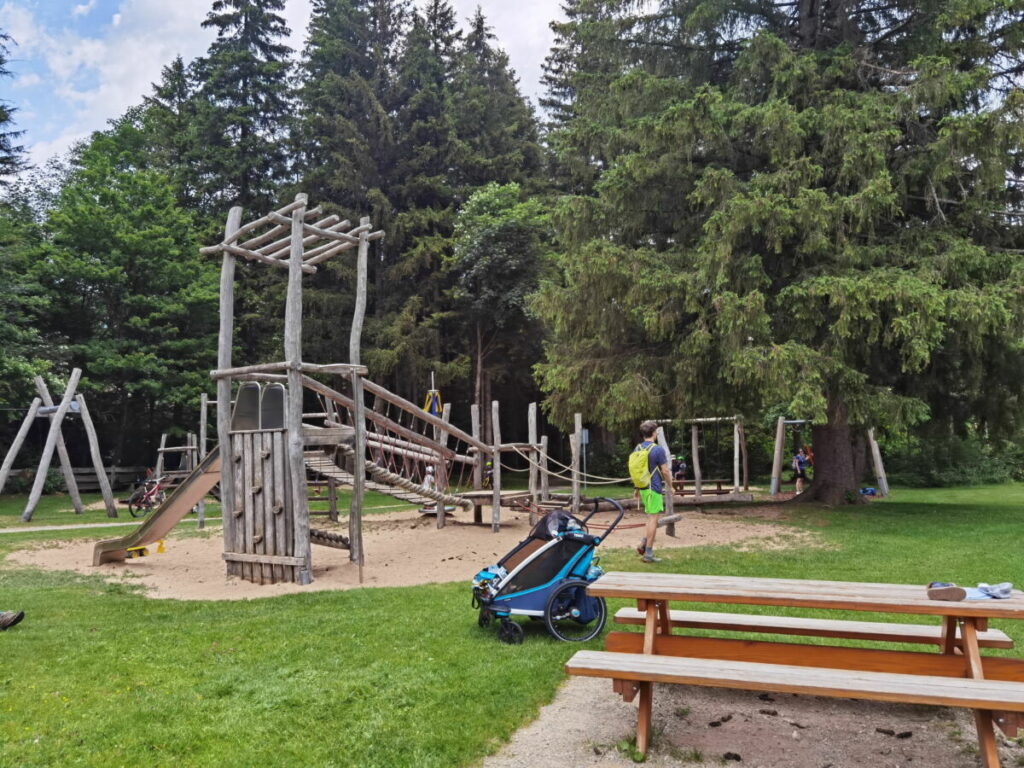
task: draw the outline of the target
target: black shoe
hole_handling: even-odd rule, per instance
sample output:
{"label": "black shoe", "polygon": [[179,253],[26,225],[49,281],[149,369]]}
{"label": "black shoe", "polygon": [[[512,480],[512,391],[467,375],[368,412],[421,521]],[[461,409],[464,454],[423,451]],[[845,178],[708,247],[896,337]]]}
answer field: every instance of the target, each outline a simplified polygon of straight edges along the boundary
{"label": "black shoe", "polygon": [[21,622],[25,615],[23,611],[18,612],[9,611],[0,613],[0,632],[14,626]]}

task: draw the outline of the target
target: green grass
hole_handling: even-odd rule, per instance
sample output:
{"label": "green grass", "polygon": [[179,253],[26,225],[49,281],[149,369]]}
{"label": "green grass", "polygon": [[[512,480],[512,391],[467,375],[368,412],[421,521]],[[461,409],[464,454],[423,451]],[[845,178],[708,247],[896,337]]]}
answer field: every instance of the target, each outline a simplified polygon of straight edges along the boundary
{"label": "green grass", "polygon": [[[533,717],[562,681],[561,665],[578,647],[553,642],[538,625],[528,625],[523,646],[501,646],[492,629],[477,628],[466,583],[301,594],[242,602],[195,602],[146,599],[123,585],[106,585],[98,578],[9,566],[0,570],[1,607],[26,609],[28,617],[20,627],[0,635],[4,661],[0,671],[0,766],[100,765],[205,766],[472,766]],[[653,569],[674,572],[923,583],[935,579],[1024,583],[1017,541],[1024,503],[1024,485],[962,489],[898,491],[895,499],[835,510],[798,506],[785,526],[815,531],[824,546],[797,550],[740,552],[728,547],[659,551],[665,559]],[[600,551],[606,569],[638,569],[636,554],[624,549]],[[0,555],[27,540],[50,539],[52,535],[19,534],[0,537]],[[1019,644],[1024,642],[1024,627],[998,622]],[[622,734],[594,734],[594,739],[620,738],[632,728],[625,722]],[[78,538],[91,532],[62,533],[61,538]],[[633,530],[616,543],[631,545]]]}

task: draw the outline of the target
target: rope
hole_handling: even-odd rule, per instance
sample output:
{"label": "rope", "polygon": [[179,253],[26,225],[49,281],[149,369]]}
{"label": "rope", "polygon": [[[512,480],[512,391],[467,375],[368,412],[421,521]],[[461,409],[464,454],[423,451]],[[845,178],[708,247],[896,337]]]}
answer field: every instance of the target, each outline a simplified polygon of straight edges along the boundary
{"label": "rope", "polygon": [[[473,510],[473,502],[462,497],[450,495],[436,490],[424,488],[413,481],[400,475],[378,466],[369,460],[363,459],[365,469],[373,478],[379,482],[399,487],[435,501],[459,506],[468,511]],[[354,455],[354,450],[348,446],[340,444],[342,451],[349,455]]]}
{"label": "rope", "polygon": [[[603,485],[622,484],[630,481],[630,477],[620,478],[610,478],[581,472],[579,477],[588,479],[587,485]],[[513,450],[530,463],[550,476],[554,476],[563,479],[571,479],[571,473],[568,478],[564,473],[558,473],[545,469],[541,465],[524,453],[517,447],[513,447]],[[563,467],[571,472],[573,468],[569,465],[562,464],[545,453],[541,454],[550,461]],[[525,470],[512,470],[515,471],[527,471]]]}

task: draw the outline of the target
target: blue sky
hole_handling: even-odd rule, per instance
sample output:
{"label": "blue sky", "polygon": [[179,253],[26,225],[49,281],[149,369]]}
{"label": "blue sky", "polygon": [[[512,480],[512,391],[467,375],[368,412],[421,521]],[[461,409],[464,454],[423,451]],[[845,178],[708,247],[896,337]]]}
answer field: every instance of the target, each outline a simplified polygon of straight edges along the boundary
{"label": "blue sky", "polygon": [[[212,0],[0,0],[0,27],[14,39],[8,66],[14,76],[0,81],[0,97],[18,108],[15,120],[34,163],[40,164],[98,129],[149,93],[164,66],[180,53],[187,61],[204,53],[214,35],[200,27]],[[542,62],[553,40],[548,23],[559,15],[559,0],[453,0],[458,16],[464,20],[481,4],[503,47],[508,51],[525,93],[537,100]],[[309,14],[310,0],[287,0],[286,17],[292,32],[291,47],[301,49]]]}

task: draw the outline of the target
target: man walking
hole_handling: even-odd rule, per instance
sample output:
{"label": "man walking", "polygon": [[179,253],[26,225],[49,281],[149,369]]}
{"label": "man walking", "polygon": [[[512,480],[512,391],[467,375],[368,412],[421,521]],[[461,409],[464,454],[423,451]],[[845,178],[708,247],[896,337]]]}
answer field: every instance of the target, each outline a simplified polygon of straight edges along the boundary
{"label": "man walking", "polygon": [[639,497],[647,517],[645,535],[637,549],[645,563],[653,563],[661,560],[653,555],[653,548],[657,531],[658,517],[664,510],[663,492],[666,487],[670,493],[674,492],[669,460],[666,451],[655,442],[657,423],[648,419],[640,425],[642,441],[630,456],[629,463],[630,475],[635,487],[635,497]]}

